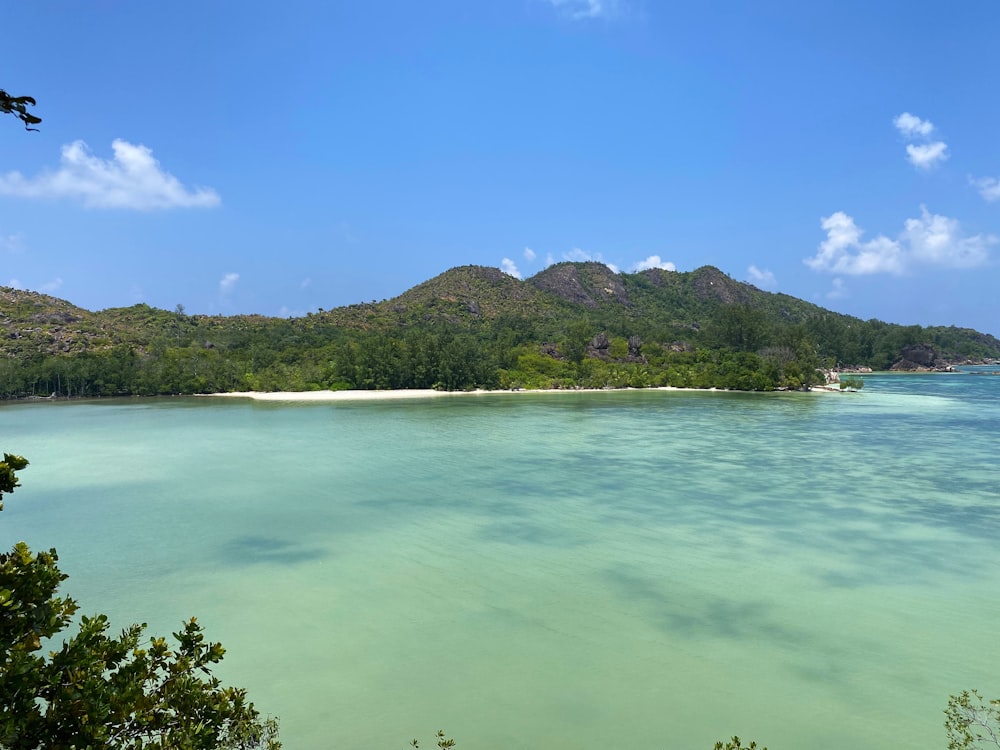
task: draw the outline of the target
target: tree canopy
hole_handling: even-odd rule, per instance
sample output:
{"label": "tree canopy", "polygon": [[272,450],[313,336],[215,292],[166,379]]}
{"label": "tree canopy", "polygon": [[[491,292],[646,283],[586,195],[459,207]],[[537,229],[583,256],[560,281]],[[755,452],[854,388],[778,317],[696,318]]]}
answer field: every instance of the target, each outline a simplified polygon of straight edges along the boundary
{"label": "tree canopy", "polygon": [[4,90],[0,88],[0,112],[7,114],[11,114],[23,122],[26,130],[33,131],[39,130],[31,126],[40,124],[43,120],[28,111],[28,107],[32,107],[36,106],[36,101],[33,97],[27,96],[16,97],[9,94]]}

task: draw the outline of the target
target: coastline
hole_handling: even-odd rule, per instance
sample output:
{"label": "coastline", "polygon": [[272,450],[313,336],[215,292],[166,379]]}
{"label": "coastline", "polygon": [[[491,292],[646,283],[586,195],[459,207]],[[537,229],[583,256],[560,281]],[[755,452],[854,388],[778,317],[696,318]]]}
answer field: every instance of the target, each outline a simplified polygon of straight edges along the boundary
{"label": "coastline", "polygon": [[[260,401],[303,402],[382,401],[448,397],[495,395],[554,394],[611,393],[663,391],[703,393],[757,393],[753,391],[733,391],[715,388],[705,389],[662,386],[647,388],[591,389],[476,390],[468,391],[439,391],[431,389],[310,391],[294,392],[267,392],[253,391],[204,394],[209,397],[244,398]],[[809,391],[793,391],[797,393],[839,393],[843,391],[827,386],[815,386]],[[776,393],[774,391],[758,393]]]}

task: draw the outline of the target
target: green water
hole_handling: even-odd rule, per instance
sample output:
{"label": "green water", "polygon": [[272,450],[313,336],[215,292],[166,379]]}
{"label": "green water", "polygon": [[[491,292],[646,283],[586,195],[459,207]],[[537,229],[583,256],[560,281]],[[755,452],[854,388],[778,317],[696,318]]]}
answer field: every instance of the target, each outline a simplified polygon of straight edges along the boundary
{"label": "green water", "polygon": [[249,688],[258,707],[280,716],[285,747],[394,749],[443,727],[465,748],[706,748],[731,733],[759,739],[773,749],[945,748],[942,710],[949,694],[970,687],[1000,697],[996,629],[1000,619],[999,378],[963,376],[874,376],[860,395],[828,395],[653,392],[511,395],[375,403],[280,405],[208,398],[0,406],[1,449],[23,453],[33,462],[0,519],[0,545],[57,546],[70,592],[88,611],[107,610],[117,626],[147,620],[153,632],[166,633],[194,613],[228,649],[221,677]]}

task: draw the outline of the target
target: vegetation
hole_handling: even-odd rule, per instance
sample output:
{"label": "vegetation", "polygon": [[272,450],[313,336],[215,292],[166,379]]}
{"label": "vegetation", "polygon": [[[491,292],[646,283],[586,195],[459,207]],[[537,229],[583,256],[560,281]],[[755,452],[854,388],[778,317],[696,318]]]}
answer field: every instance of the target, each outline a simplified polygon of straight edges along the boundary
{"label": "vegetation", "polygon": [[856,391],[861,390],[864,386],[864,381],[862,378],[853,376],[841,376],[839,383],[840,390],[849,390]]}
{"label": "vegetation", "polygon": [[85,397],[201,393],[245,390],[549,388],[608,388],[666,386],[752,390],[799,389],[824,381],[820,369],[853,365],[885,370],[915,346],[941,361],[1000,357],[1000,340],[968,329],[906,327],[842,316],[788,296],[766,293],[707,266],[686,274],[655,269],[635,274],[616,274],[598,263],[561,263],[523,282],[488,267],[457,267],[389,301],[358,304],[292,319],[247,315],[229,317],[186,315],[181,305],[171,312],[142,305],[91,312],[42,294],[0,287],[0,398],[51,396]]}
{"label": "vegetation", "polygon": [[[210,668],[224,657],[222,645],[205,641],[201,626],[192,617],[174,637],[176,645],[171,647],[165,638],[151,638],[146,646],[140,646],[145,625],[131,625],[117,637],[108,634],[110,623],[104,614],[81,618],[77,632],[44,656],[41,645],[66,630],[79,606],[71,599],[55,595],[66,575],[59,570],[56,550],[33,554],[22,541],[8,553],[0,554],[0,749],[13,750],[56,748],[129,749],[153,748],[187,750],[279,748],[276,719],[262,719],[242,689],[223,687]],[[6,453],[0,465],[0,499],[19,485],[16,472],[27,467],[26,459]]]}
{"label": "vegetation", "polygon": [[[717,742],[714,747],[714,750],[756,750],[758,746],[756,742],[752,741],[747,745],[743,745],[739,737],[735,735],[731,740],[724,742]],[[762,747],[761,750],[767,750],[767,747]]]}
{"label": "vegetation", "polygon": [[36,106],[36,102],[34,98],[27,96],[15,97],[10,95],[5,91],[0,88],[0,113],[11,114],[21,121],[24,125],[26,130],[33,131],[37,131],[37,128],[30,127],[41,123],[41,119],[29,112],[27,108]]}
{"label": "vegetation", "polygon": [[946,716],[945,725],[949,741],[948,750],[970,750],[980,747],[1000,747],[1000,698],[986,701],[977,691],[973,690],[950,696],[945,712]]}
{"label": "vegetation", "polygon": [[[449,748],[455,747],[456,743],[454,739],[448,738],[443,730],[439,730],[436,735],[436,746],[442,750],[446,750]],[[414,748],[420,749],[418,739],[414,738],[409,744]]]}

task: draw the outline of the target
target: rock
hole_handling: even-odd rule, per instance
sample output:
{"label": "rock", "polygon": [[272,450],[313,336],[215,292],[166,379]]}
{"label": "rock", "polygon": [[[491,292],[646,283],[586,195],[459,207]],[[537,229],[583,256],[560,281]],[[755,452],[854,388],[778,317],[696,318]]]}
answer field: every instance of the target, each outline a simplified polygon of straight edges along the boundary
{"label": "rock", "polygon": [[937,366],[940,355],[932,346],[925,344],[917,344],[905,347],[900,352],[900,359],[921,366],[929,368]]}

